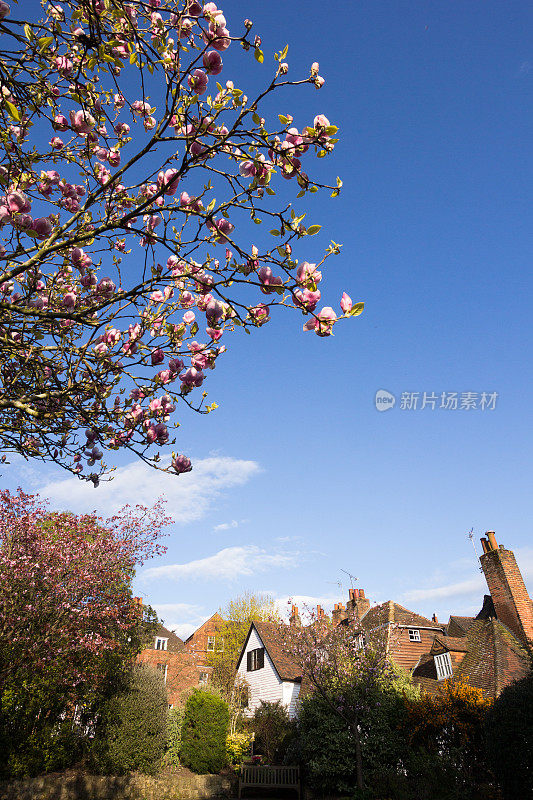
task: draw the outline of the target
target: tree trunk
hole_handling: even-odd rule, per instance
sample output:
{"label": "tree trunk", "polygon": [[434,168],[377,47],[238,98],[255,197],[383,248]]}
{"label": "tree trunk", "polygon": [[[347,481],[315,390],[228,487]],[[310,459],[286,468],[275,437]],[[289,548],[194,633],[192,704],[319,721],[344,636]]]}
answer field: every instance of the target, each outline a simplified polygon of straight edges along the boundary
{"label": "tree trunk", "polygon": [[363,779],[363,771],[362,756],[360,736],[359,726],[358,726],[357,722],[352,726],[355,742],[356,766],[357,786],[359,790],[363,790],[364,786]]}

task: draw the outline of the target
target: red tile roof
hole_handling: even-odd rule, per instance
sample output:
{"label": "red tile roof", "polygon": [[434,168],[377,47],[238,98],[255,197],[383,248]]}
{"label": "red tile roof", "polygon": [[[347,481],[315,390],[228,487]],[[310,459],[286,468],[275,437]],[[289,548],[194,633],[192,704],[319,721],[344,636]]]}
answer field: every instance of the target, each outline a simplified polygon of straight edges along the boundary
{"label": "red tile roof", "polygon": [[[294,660],[284,651],[278,625],[274,623],[260,622],[253,622],[250,629],[255,628],[267,651],[281,680],[300,682],[302,679],[302,670]],[[243,652],[246,646],[246,641],[243,650]]]}
{"label": "red tile roof", "polygon": [[387,601],[369,609],[362,619],[362,626],[368,630],[388,623],[423,628],[430,628],[439,630],[443,630],[443,625],[432,621],[392,601]]}

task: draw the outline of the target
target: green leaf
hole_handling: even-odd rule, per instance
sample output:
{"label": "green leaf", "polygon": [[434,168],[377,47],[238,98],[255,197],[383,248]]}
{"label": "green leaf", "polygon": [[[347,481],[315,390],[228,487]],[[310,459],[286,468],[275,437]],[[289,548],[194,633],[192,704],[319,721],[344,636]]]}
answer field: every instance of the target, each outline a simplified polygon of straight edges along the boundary
{"label": "green leaf", "polygon": [[132,64],[136,63],[138,59],[138,56],[137,52],[134,52],[130,54],[129,59],[129,63]]}
{"label": "green leaf", "polygon": [[252,116],[253,122],[258,125],[259,124],[260,124],[261,119],[258,114],[254,112]]}
{"label": "green leaf", "polygon": [[307,228],[307,234],[311,236],[315,235],[320,231],[322,226],[320,225],[312,225]]}
{"label": "green leaf", "polygon": [[54,41],[53,37],[43,37],[38,40],[39,48],[40,52],[41,52],[45,49]]}
{"label": "green leaf", "polygon": [[209,214],[212,212],[215,207],[216,203],[216,198],[213,198],[211,202],[209,204],[206,210],[206,213]]}
{"label": "green leaf", "polygon": [[298,198],[300,198],[304,196],[306,191],[302,190],[295,196]]}
{"label": "green leaf", "polygon": [[279,114],[278,117],[281,124],[286,125],[288,121],[288,119],[285,115]]}
{"label": "green leaf", "polygon": [[21,115],[17,108],[10,102],[6,100],[5,104],[10,114],[15,120],[20,122],[21,118]]}
{"label": "green leaf", "polygon": [[256,48],[254,52],[255,59],[260,63],[263,63],[264,59],[264,55],[262,51],[258,48]]}
{"label": "green leaf", "polygon": [[262,222],[262,220],[257,217],[256,216],[253,220],[255,224],[261,224]]}
{"label": "green leaf", "polygon": [[30,41],[34,38],[34,34],[32,29],[30,25],[26,23],[24,26],[24,32],[28,41]]}
{"label": "green leaf", "polygon": [[280,60],[284,61],[283,60],[287,57],[289,47],[288,44],[287,44],[284,49],[280,54]]}
{"label": "green leaf", "polygon": [[278,236],[280,235],[280,231],[274,229],[270,231],[270,234],[274,236]]}
{"label": "green leaf", "polygon": [[311,186],[309,190],[311,194],[312,193],[317,193],[318,191],[318,187],[314,186]]}
{"label": "green leaf", "polygon": [[272,196],[275,195],[275,191],[272,189],[268,187],[265,187],[265,191],[268,192],[266,193]]}
{"label": "green leaf", "polygon": [[349,311],[349,316],[357,316],[361,314],[363,312],[364,308],[364,302],[361,302],[354,304],[350,312]]}

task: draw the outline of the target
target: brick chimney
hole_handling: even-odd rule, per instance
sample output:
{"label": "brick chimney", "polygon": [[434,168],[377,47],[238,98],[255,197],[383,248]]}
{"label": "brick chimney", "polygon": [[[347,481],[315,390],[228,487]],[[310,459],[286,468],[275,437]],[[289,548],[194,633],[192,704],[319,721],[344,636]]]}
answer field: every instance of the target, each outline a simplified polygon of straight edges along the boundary
{"label": "brick chimney", "polygon": [[332,623],[335,625],[339,624],[342,620],[346,618],[347,614],[346,610],[342,603],[336,603],[332,612]]}
{"label": "brick chimney", "polygon": [[301,621],[298,608],[297,606],[293,604],[291,609],[291,613],[289,619],[289,624],[293,626],[296,625],[301,625]]}
{"label": "brick chimney", "polygon": [[316,615],[316,619],[319,620],[325,620],[326,616],[324,611],[322,607],[319,605],[317,605]]}
{"label": "brick chimney", "polygon": [[349,591],[349,599],[346,606],[348,613],[355,614],[357,620],[361,620],[364,615],[366,614],[370,607],[370,601],[365,597],[365,593],[363,589],[351,588]]}
{"label": "brick chimney", "polygon": [[505,549],[502,545],[498,546],[494,532],[489,530],[481,540],[483,551],[480,561],[492,599],[497,617],[502,622],[519,638],[523,641],[533,640],[533,604],[529,596],[513,552]]}

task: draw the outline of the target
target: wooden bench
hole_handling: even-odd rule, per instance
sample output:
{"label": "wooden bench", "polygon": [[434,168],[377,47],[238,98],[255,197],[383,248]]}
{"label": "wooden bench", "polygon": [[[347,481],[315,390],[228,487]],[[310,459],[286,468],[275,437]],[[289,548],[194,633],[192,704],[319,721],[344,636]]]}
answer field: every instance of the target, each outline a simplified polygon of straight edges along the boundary
{"label": "wooden bench", "polygon": [[295,789],[300,799],[300,775],[298,766],[242,766],[239,780],[238,797],[241,798],[242,790],[248,788],[281,789]]}

